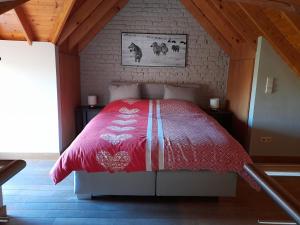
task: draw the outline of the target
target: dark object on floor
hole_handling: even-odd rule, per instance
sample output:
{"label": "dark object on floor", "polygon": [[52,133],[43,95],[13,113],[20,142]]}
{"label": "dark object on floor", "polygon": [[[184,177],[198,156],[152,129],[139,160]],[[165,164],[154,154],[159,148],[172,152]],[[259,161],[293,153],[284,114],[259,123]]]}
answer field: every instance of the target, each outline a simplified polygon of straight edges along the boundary
{"label": "dark object on floor", "polygon": [[26,166],[26,162],[23,160],[0,160],[0,223],[3,222],[8,222],[9,219],[8,218],[6,212],[6,208],[3,204],[2,193],[2,185],[19,172]]}

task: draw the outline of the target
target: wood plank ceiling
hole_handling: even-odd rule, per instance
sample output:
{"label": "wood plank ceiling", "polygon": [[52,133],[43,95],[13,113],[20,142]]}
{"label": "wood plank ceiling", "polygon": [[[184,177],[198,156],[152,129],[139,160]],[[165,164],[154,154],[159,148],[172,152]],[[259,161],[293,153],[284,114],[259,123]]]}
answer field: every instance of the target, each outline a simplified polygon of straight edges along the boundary
{"label": "wood plank ceiling", "polygon": [[[223,49],[226,53],[233,57],[245,43],[255,51],[257,38],[262,35],[272,44],[274,48],[289,65],[300,75],[300,0],[180,0],[187,9]],[[29,44],[33,41],[48,41],[64,47],[65,51],[77,52],[82,50],[93,38],[126,4],[129,0],[37,0],[23,1],[18,0],[0,3],[0,13],[6,12],[0,16],[0,39],[11,40],[27,40]],[[16,9],[5,12],[12,8]]]}

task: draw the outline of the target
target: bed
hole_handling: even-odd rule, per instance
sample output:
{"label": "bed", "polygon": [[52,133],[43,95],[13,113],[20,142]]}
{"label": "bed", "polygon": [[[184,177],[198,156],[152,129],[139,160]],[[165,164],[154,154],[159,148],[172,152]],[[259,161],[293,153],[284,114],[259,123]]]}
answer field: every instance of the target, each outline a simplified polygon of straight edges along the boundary
{"label": "bed", "polygon": [[255,186],[243,169],[243,165],[252,161],[238,142],[233,139],[224,128],[193,103],[187,101],[173,100],[145,100],[125,99],[115,101],[109,104],[91,121],[62,155],[56,163],[50,173],[52,180],[57,184],[74,170],[74,191],[79,199],[87,199],[93,196],[104,195],[194,196],[234,196],[236,187],[236,174],[242,175],[251,185]]}

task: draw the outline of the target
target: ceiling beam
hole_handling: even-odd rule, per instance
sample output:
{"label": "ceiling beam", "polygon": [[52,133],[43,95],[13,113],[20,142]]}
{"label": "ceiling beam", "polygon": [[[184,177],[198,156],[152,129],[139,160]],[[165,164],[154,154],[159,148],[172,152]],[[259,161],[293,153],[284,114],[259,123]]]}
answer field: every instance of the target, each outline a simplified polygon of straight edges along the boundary
{"label": "ceiling beam", "polygon": [[228,21],[222,14],[221,15],[213,3],[207,0],[206,1],[200,0],[193,0],[194,3],[199,9],[216,28],[216,29],[220,31],[224,37],[233,47],[234,48],[239,44],[243,42],[245,42],[245,40],[239,33]]}
{"label": "ceiling beam", "polygon": [[185,7],[193,16],[198,22],[208,33],[218,44],[228,55],[231,55],[232,51],[232,47],[231,45],[218,30],[199,9],[194,3],[192,0],[181,0],[181,2]]}
{"label": "ceiling beam", "polygon": [[34,35],[31,27],[26,16],[22,7],[21,6],[14,8],[14,11],[20,23],[26,39],[30,46],[31,44],[32,46],[32,42],[34,38]]}
{"label": "ceiling beam", "polygon": [[10,1],[0,2],[0,15],[20,5],[30,0],[13,0],[15,1]]}
{"label": "ceiling beam", "polygon": [[105,14],[103,18],[92,28],[78,44],[78,51],[81,52],[92,40],[97,34],[97,33],[101,31],[110,20],[128,3],[128,0],[120,0],[109,12]]}
{"label": "ceiling beam", "polygon": [[55,44],[56,44],[62,31],[67,20],[76,2],[76,0],[65,0],[61,11],[56,20],[54,24],[53,29],[50,35],[50,41]]}
{"label": "ceiling beam", "polygon": [[103,0],[86,0],[76,12],[70,17],[65,26],[60,36],[58,43],[60,45],[81,25],[96,8],[97,6],[101,4]]}
{"label": "ceiling beam", "polygon": [[100,20],[104,17],[105,14],[109,12],[114,6],[118,1],[119,0],[104,0],[92,13],[69,37],[69,50],[72,50],[85,36],[98,22]]}
{"label": "ceiling beam", "polygon": [[245,3],[255,5],[261,7],[268,8],[272,8],[285,11],[291,12],[295,12],[300,13],[300,1],[298,0],[223,0],[224,2],[228,1],[241,3]]}
{"label": "ceiling beam", "polygon": [[293,70],[300,76],[300,63],[299,65],[300,54],[291,44],[280,31],[265,14],[263,10],[256,7],[252,5],[238,3],[240,7],[249,17],[256,25],[258,29],[262,32],[263,36],[270,42],[273,47],[278,53]]}
{"label": "ceiling beam", "polygon": [[235,30],[239,31],[240,35],[245,39],[250,46],[251,47],[256,49],[258,35],[253,32],[250,28],[249,26],[245,26],[244,21],[246,20],[241,21],[241,20],[237,14],[232,11],[233,4],[229,5],[228,3],[224,2],[221,0],[206,0],[211,2],[218,9],[219,13],[223,14],[223,15],[235,29]]}

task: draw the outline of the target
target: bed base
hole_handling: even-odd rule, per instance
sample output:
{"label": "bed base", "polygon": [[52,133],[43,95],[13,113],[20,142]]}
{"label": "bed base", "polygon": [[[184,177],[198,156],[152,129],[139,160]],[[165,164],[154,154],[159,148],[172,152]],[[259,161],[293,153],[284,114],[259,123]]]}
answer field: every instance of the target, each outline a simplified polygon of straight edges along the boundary
{"label": "bed base", "polygon": [[222,174],[209,171],[201,171],[197,172],[189,171],[176,171],[142,172],[126,173],[122,172],[118,173],[109,173],[105,172],[89,173],[81,171],[74,173],[74,191],[78,199],[90,199],[94,196],[116,195],[133,196],[181,196],[226,197],[224,196],[230,197],[235,196],[236,190],[236,184],[237,178],[235,173],[222,173]]}

